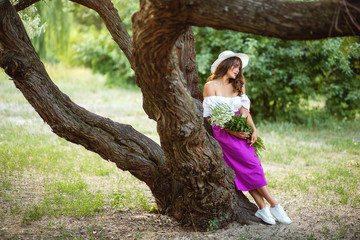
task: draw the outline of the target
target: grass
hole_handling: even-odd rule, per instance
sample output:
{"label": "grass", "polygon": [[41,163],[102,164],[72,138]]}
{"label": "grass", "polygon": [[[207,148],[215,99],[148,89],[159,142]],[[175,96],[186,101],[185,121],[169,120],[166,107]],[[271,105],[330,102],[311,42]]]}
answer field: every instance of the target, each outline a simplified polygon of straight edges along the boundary
{"label": "grass", "polygon": [[[37,114],[20,93],[1,71],[0,74],[0,201],[8,206],[0,212],[0,217],[4,218],[9,215],[15,219],[20,218],[23,224],[31,224],[47,217],[51,226],[52,219],[66,217],[87,218],[100,215],[110,211],[138,210],[149,211],[157,209],[153,207],[154,200],[147,186],[128,173],[120,170],[113,163],[105,161],[95,154],[56,136]],[[344,207],[355,210],[360,208],[360,125],[360,121],[342,122],[328,120],[322,127],[309,129],[289,123],[268,123],[258,124],[258,132],[265,142],[266,148],[262,160],[270,188],[278,194],[285,194],[294,197],[300,194],[316,200],[313,205],[320,204],[331,207]],[[51,77],[62,90],[75,102],[100,115],[111,118],[118,122],[130,124],[139,131],[159,142],[155,123],[147,118],[142,108],[141,92],[137,89],[111,89],[103,87],[105,80],[99,75],[94,75],[84,68],[72,68],[59,64],[47,64],[47,68]],[[336,234],[332,233],[331,238],[341,238],[351,230],[343,221],[337,221],[339,225]],[[88,237],[95,232],[101,234],[101,226],[89,225]],[[77,235],[64,227],[60,232],[65,239]],[[217,229],[216,220],[209,222],[209,232]],[[238,239],[246,239],[251,236],[245,231]],[[309,233],[307,239],[313,239],[313,234]],[[330,235],[325,227],[322,233]]]}
{"label": "grass", "polygon": [[45,187],[45,195],[42,202],[26,209],[23,218],[23,223],[28,223],[39,219],[46,215],[57,217],[62,216],[68,216],[68,215],[77,217],[92,216],[104,209],[105,197],[100,191],[94,192],[89,191],[88,184],[81,179],[76,180],[70,179],[72,180],[55,181]]}
{"label": "grass", "polygon": [[259,131],[262,133],[267,144],[267,149],[264,155],[263,163],[281,166],[288,173],[280,178],[278,177],[280,170],[267,171],[267,179],[269,179],[269,186],[284,191],[294,192],[300,190],[308,193],[317,197],[321,196],[321,201],[330,201],[330,204],[338,204],[345,205],[349,203],[351,206],[356,208],[360,207],[359,195],[354,193],[359,192],[360,166],[360,131],[360,123],[359,121],[348,123],[339,123],[337,127],[323,129],[311,130],[298,126],[286,123],[274,123],[261,126]]}
{"label": "grass", "polygon": [[[66,216],[85,217],[100,214],[108,208],[120,209],[120,207],[113,204],[116,194],[124,193],[121,205],[121,209],[150,210],[154,200],[146,185],[129,174],[118,169],[113,163],[105,161],[95,154],[86,150],[80,146],[72,144],[52,133],[50,128],[43,122],[17,89],[13,85],[1,71],[0,76],[0,149],[0,198],[11,203],[10,211],[12,215],[22,218],[22,222],[28,224],[45,216],[52,217]],[[141,94],[139,90],[103,89],[104,79],[99,75],[94,75],[89,71],[82,68],[69,69],[65,66],[49,64],[47,68],[57,85],[78,104],[85,106],[92,111],[120,122],[130,124],[140,117],[145,120],[135,122],[133,126],[156,140],[155,123],[149,120],[141,109]],[[24,201],[24,192],[31,193],[33,200]],[[20,200],[27,204],[19,204]],[[27,189],[31,185],[31,190]]]}

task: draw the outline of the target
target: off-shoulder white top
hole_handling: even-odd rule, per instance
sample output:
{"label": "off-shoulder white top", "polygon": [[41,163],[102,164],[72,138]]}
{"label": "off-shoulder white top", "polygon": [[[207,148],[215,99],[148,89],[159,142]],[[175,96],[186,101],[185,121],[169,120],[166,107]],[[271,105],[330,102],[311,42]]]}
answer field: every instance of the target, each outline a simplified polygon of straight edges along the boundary
{"label": "off-shoulder white top", "polygon": [[203,117],[207,117],[211,115],[212,113],[210,107],[214,107],[218,103],[225,103],[229,105],[231,109],[235,112],[239,110],[242,106],[248,110],[249,112],[250,110],[250,100],[246,94],[242,94],[244,95],[233,97],[213,96],[204,97],[203,106],[204,111],[203,113]]}

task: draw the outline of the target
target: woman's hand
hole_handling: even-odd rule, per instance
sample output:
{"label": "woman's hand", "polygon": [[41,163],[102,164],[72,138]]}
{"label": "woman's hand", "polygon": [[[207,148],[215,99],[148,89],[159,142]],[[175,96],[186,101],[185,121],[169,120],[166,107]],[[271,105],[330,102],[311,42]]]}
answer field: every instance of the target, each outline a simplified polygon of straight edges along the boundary
{"label": "woman's hand", "polygon": [[257,141],[257,131],[256,128],[253,132],[252,137],[251,135],[251,139],[249,143],[250,143],[250,147],[251,146]]}
{"label": "woman's hand", "polygon": [[235,132],[227,130],[225,131],[228,131],[231,135],[235,135],[234,136],[239,138],[242,139],[246,140],[250,133],[248,132]]}

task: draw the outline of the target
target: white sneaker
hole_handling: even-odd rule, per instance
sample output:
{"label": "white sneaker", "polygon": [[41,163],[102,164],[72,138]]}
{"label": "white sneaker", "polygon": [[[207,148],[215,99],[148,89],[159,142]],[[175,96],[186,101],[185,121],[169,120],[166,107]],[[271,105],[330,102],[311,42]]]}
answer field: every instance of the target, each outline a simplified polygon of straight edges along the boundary
{"label": "white sneaker", "polygon": [[288,216],[287,215],[282,206],[278,204],[278,205],[274,206],[276,207],[270,208],[271,215],[272,214],[277,220],[278,221],[283,224],[291,224],[292,222]]}
{"label": "white sneaker", "polygon": [[261,219],[265,222],[269,224],[274,225],[276,223],[270,212],[268,207],[265,207],[265,208],[257,210],[257,213],[256,211],[255,216]]}

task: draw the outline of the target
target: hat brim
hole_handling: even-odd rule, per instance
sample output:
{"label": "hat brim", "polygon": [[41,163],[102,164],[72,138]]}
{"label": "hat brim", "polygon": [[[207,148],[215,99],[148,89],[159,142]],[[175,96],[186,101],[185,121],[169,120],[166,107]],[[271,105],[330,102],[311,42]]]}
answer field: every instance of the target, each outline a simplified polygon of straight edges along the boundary
{"label": "hat brim", "polygon": [[230,54],[223,57],[218,58],[211,66],[211,73],[214,74],[216,70],[216,69],[221,62],[229,58],[233,57],[237,57],[241,59],[242,64],[242,68],[246,67],[248,64],[249,59],[248,55],[241,53],[233,53],[235,54]]}

